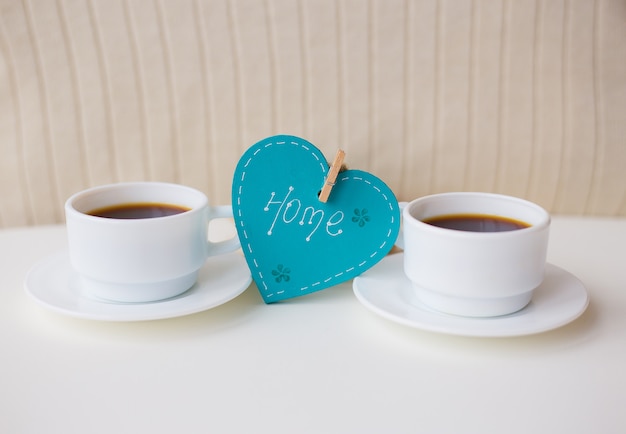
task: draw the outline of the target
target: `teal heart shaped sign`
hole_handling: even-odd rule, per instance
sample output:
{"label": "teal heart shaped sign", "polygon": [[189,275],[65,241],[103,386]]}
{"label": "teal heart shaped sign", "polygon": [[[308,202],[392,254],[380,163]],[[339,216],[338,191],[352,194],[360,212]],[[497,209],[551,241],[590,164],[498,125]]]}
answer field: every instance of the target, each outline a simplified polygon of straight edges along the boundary
{"label": "teal heart shaped sign", "polygon": [[324,156],[314,145],[298,137],[282,135],[267,138],[255,144],[244,153],[235,170],[232,188],[233,213],[242,248],[253,278],[265,302],[270,303],[315,292],[348,280],[367,270],[383,258],[394,245],[400,226],[400,211],[394,194],[383,181],[369,173],[357,170],[347,170],[339,173],[326,203],[321,202],[318,196],[330,169]]}

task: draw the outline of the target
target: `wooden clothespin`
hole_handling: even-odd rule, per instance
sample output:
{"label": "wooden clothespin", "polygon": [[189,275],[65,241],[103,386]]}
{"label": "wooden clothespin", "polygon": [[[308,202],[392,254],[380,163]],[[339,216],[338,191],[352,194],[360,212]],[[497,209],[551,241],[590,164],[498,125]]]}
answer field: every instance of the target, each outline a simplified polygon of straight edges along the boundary
{"label": "wooden clothespin", "polygon": [[324,203],[326,203],[333,187],[334,187],[337,176],[342,166],[345,155],[345,153],[343,150],[339,149],[336,154],[335,158],[330,168],[324,184],[321,191],[319,195],[319,200]]}

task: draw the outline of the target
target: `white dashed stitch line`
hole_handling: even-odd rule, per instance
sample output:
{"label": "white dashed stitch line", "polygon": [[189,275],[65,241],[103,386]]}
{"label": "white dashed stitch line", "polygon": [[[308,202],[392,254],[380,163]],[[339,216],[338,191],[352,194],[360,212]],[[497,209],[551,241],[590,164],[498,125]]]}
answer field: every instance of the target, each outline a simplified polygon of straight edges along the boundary
{"label": "white dashed stitch line", "polygon": [[[356,175],[353,179],[359,181],[363,181],[375,189],[388,203],[390,210],[393,211],[393,206],[386,194],[382,192],[380,188],[374,185],[370,181]],[[351,267],[326,279],[323,282],[328,283],[334,278],[339,278],[345,273],[349,273],[354,271],[355,267]],[[310,153],[319,163],[320,168],[322,172],[326,172],[327,168],[321,161],[319,157],[314,153]],[[378,250],[381,250],[388,243],[385,240],[376,251],[369,256],[372,258],[378,254]],[[322,281],[318,281],[309,286],[300,288],[301,292],[307,290],[311,287],[319,286]],[[305,151],[310,151],[309,147],[299,143],[292,141],[291,144],[302,147]],[[267,291],[268,287],[264,280],[262,273],[259,274],[264,290]],[[245,182],[246,171],[242,171],[241,183]],[[250,157],[245,163],[244,168],[248,167],[252,160]],[[254,267],[260,268],[256,258],[253,258]],[[264,150],[275,144],[273,143],[268,143],[263,146]],[[241,195],[243,191],[243,185],[239,185],[238,194]],[[362,267],[369,261],[365,260],[358,264],[358,267]],[[254,157],[263,149],[259,148],[252,153]],[[251,245],[248,242],[248,251],[253,254]],[[243,213],[239,208],[237,215],[241,218]],[[387,238],[391,236],[392,229],[388,229]],[[247,231],[243,230],[244,238],[248,239]],[[344,176],[341,181],[349,180],[350,176]],[[266,294],[267,298],[273,297],[274,293]],[[237,200],[237,206],[241,205],[240,196]],[[393,215],[391,218],[391,225],[395,222]],[[245,227],[244,222],[240,221],[241,228]],[[276,144],[282,145],[287,142],[276,142]],[[285,291],[281,291],[276,293],[281,295]]]}

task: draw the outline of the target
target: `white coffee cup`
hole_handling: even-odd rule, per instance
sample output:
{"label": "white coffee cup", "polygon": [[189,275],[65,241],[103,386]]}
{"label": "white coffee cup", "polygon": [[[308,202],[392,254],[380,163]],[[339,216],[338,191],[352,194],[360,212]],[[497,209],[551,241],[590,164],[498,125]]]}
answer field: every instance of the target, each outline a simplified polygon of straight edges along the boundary
{"label": "white coffee cup", "polygon": [[[203,266],[208,257],[233,251],[240,247],[237,236],[215,244],[208,240],[208,226],[211,219],[232,217],[232,208],[228,206],[210,206],[206,195],[195,189],[182,185],[154,182],[133,182],[107,185],[93,188],[75,194],[66,201],[65,208],[70,260],[82,290],[97,298],[119,302],[148,302],[174,297],[188,290],[196,282],[199,269]],[[162,204],[187,209],[177,214],[161,217],[129,218],[112,218],[90,215],[95,210],[128,204]]]}
{"label": "white coffee cup", "polygon": [[[398,245],[404,249],[404,272],[413,284],[417,298],[424,304],[436,310],[450,314],[473,317],[487,317],[505,315],[521,310],[530,302],[534,289],[540,285],[544,277],[550,222],[550,216],[543,208],[526,200],[504,195],[474,192],[459,192],[438,194],[422,197],[403,205],[403,228]],[[488,215],[525,222],[529,227],[503,232],[474,232],[438,227],[423,221],[437,217],[452,215]]]}

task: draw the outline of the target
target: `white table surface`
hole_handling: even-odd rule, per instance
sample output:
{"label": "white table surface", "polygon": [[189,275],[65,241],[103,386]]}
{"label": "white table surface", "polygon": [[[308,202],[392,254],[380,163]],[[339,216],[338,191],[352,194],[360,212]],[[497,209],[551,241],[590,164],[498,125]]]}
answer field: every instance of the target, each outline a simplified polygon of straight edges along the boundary
{"label": "white table surface", "polygon": [[116,323],[74,319],[39,307],[23,290],[24,275],[34,263],[66,247],[64,226],[0,230],[0,433],[508,433],[626,433],[626,220],[554,217],[548,260],[574,274],[585,283],[592,303],[580,318],[565,327],[538,335],[512,338],[464,338],[416,330],[392,323],[370,312],[356,300],[349,282],[318,293],[274,305],[264,305],[254,285],[234,300],[214,309],[184,317],[146,322]]}

